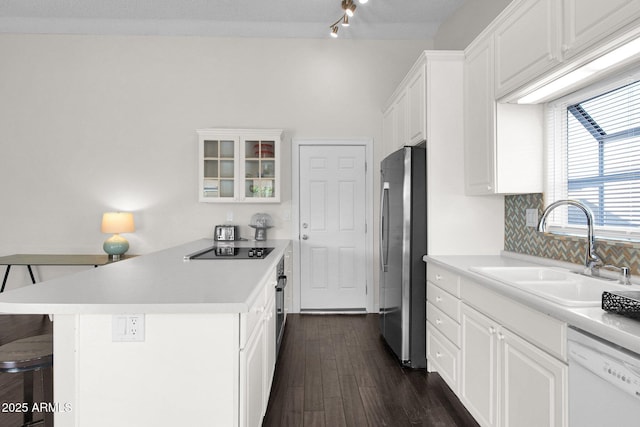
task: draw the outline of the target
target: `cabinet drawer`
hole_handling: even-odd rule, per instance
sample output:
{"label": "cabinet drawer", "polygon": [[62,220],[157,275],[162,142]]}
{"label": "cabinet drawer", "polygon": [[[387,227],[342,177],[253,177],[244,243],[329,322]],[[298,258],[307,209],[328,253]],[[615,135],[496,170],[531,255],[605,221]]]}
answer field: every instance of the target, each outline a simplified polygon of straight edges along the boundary
{"label": "cabinet drawer", "polygon": [[447,292],[436,286],[432,282],[427,282],[427,300],[436,307],[459,323],[460,321],[460,300]]}
{"label": "cabinet drawer", "polygon": [[461,338],[461,331],[460,324],[440,310],[434,306],[429,302],[427,302],[427,321],[453,343],[458,347],[460,347]]}
{"label": "cabinet drawer", "polygon": [[439,287],[445,290],[451,294],[459,298],[460,296],[460,276],[448,270],[432,264],[427,264],[427,280]]}
{"label": "cabinet drawer", "polygon": [[460,350],[454,346],[431,325],[427,322],[427,361],[430,372],[438,372],[455,394],[458,394],[459,384],[459,372]]}
{"label": "cabinet drawer", "polygon": [[268,287],[264,287],[261,291],[256,300],[252,305],[247,313],[240,313],[240,349],[243,349],[248,341],[253,332],[259,324],[263,317],[266,307],[267,299],[266,294]]}

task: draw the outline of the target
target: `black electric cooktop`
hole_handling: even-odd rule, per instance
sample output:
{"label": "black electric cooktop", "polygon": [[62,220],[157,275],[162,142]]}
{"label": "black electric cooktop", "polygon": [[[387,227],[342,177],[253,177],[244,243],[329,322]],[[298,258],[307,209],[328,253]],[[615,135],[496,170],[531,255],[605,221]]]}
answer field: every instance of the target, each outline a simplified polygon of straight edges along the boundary
{"label": "black electric cooktop", "polygon": [[195,260],[206,260],[239,259],[264,259],[275,248],[265,247],[240,248],[231,246],[214,246],[212,247],[188,256],[188,259]]}

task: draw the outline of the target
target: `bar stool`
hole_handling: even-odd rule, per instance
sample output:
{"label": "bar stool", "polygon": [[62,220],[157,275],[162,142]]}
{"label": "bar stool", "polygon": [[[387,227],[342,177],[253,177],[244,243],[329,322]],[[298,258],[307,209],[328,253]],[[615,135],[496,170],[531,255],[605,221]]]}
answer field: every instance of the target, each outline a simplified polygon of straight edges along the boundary
{"label": "bar stool", "polygon": [[39,371],[43,387],[43,401],[51,403],[53,399],[53,390],[52,375],[45,375],[43,369],[53,367],[53,334],[45,334],[17,340],[0,346],[0,372],[9,373],[23,373],[23,404],[28,404],[28,410],[23,412],[23,427],[38,425],[49,427],[53,427],[53,413],[50,409],[44,411],[44,420],[33,422],[34,390],[34,372]]}

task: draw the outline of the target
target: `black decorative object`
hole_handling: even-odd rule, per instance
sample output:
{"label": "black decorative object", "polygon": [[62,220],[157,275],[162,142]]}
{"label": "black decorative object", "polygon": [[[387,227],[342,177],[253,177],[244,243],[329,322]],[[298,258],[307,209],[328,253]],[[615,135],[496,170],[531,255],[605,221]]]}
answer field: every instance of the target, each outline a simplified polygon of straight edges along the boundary
{"label": "black decorative object", "polygon": [[602,309],[609,312],[618,314],[632,318],[640,318],[640,291],[604,291],[602,297]]}

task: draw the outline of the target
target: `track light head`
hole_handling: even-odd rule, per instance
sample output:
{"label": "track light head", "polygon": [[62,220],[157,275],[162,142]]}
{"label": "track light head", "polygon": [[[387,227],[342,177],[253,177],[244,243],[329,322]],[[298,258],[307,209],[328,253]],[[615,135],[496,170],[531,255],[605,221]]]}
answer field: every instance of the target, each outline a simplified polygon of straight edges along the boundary
{"label": "track light head", "polygon": [[331,37],[336,38],[338,37],[338,33],[339,27],[335,24],[329,28],[331,28],[331,34],[330,32]]}
{"label": "track light head", "polygon": [[359,0],[360,5],[361,4],[364,4],[368,2],[368,0]]}
{"label": "track light head", "polygon": [[356,5],[354,4],[352,0],[343,0],[342,3],[342,7],[345,12],[347,16],[351,17],[353,16],[356,9]]}
{"label": "track light head", "polygon": [[341,23],[343,27],[348,27],[350,25],[349,22],[349,18],[347,14],[345,13],[344,17],[343,15],[342,23]]}

